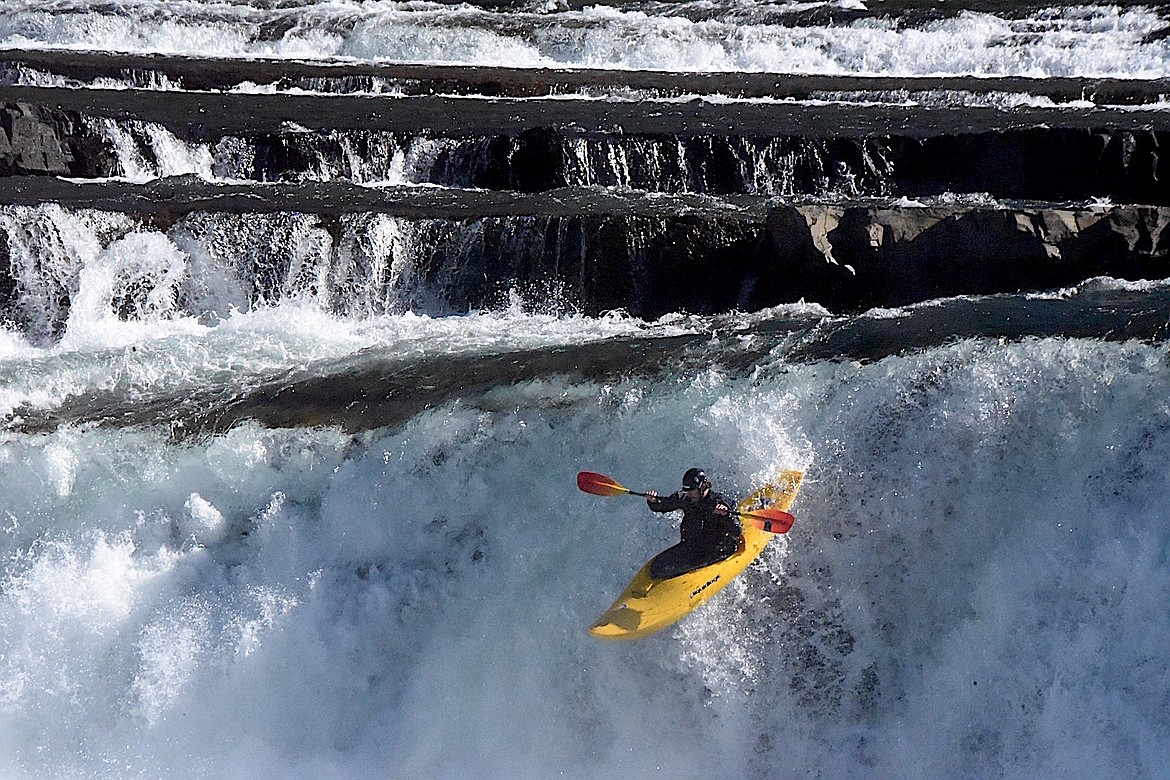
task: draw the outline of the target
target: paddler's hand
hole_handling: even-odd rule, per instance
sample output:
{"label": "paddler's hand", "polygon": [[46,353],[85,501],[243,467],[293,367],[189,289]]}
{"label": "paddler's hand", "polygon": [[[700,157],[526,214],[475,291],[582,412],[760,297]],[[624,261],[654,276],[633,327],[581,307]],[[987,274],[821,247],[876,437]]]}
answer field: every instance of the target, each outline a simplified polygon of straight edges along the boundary
{"label": "paddler's hand", "polygon": [[730,508],[726,505],[722,503],[717,503],[713,509],[714,514],[722,516],[727,516],[730,512]]}
{"label": "paddler's hand", "polygon": [[651,490],[646,493],[647,504],[650,505],[658,501],[658,492]]}

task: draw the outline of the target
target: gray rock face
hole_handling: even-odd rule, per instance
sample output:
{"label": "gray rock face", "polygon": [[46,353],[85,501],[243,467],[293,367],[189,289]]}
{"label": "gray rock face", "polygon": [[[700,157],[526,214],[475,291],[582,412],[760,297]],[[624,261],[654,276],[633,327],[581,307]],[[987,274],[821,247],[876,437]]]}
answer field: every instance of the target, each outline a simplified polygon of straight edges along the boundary
{"label": "gray rock face", "polygon": [[6,176],[15,173],[54,174],[63,175],[69,172],[73,158],[67,145],[75,132],[72,123],[60,112],[49,112],[34,106],[11,104],[0,109],[0,169]]}
{"label": "gray rock face", "polygon": [[808,205],[773,210],[768,219],[769,233],[778,258],[788,258],[796,273],[825,305],[849,310],[902,305],[928,299],[961,294],[981,294],[1060,288],[1100,274],[1124,278],[1162,278],[1170,255],[1170,207],[1102,206],[1068,209],[1030,207],[979,209],[967,206],[875,208]]}
{"label": "gray rock face", "polygon": [[58,110],[47,106],[21,103],[6,103],[0,106],[0,176],[27,175],[44,175],[90,177],[103,177],[117,174],[117,163],[109,141],[93,130],[86,117],[76,112]]}

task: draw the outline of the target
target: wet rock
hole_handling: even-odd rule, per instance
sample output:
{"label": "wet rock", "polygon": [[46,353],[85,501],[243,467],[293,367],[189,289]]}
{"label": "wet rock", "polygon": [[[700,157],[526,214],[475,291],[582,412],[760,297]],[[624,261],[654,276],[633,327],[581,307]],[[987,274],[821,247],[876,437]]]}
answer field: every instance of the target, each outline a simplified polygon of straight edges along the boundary
{"label": "wet rock", "polygon": [[1162,278],[1170,269],[1170,208],[1104,206],[1075,209],[943,207],[882,207],[795,206],[776,209],[768,217],[769,234],[778,262],[789,263],[805,297],[836,309],[857,310],[877,306],[896,306],[933,298],[965,294],[987,294],[1060,288],[1100,274],[1123,278]]}
{"label": "wet rock", "polygon": [[64,140],[73,134],[73,126],[61,117],[53,117],[46,111],[37,107],[18,105],[6,105],[0,112],[0,127],[3,131],[0,141],[0,173],[7,175],[14,173],[32,173],[65,174],[69,172],[72,157]]}
{"label": "wet rock", "polygon": [[0,104],[0,175],[5,176],[25,174],[89,177],[107,177],[119,171],[109,140],[92,130],[85,118],[73,112],[58,111],[41,106],[14,103]]}

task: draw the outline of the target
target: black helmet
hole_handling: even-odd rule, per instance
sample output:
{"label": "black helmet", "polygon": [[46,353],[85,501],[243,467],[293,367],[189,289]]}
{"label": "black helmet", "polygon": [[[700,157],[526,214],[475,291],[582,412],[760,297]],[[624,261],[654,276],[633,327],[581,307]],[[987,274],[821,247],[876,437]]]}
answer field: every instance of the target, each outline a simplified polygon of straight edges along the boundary
{"label": "black helmet", "polygon": [[691,468],[685,472],[682,481],[682,485],[683,489],[701,489],[705,486],[710,486],[705,471],[699,468]]}

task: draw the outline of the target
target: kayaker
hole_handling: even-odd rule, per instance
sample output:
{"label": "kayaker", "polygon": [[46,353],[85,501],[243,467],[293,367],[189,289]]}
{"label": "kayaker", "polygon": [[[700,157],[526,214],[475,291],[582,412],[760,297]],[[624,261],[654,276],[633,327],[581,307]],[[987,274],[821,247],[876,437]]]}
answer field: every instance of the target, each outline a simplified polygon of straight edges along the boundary
{"label": "kayaker", "polygon": [[683,517],[680,530],[681,541],[654,557],[650,563],[650,575],[656,580],[668,579],[727,558],[739,549],[742,533],[738,519],[731,512],[732,502],[720,493],[714,491],[705,471],[699,468],[689,468],[684,475],[681,490],[662,498],[655,490],[647,492],[647,504],[652,511],[662,513],[683,510]]}

